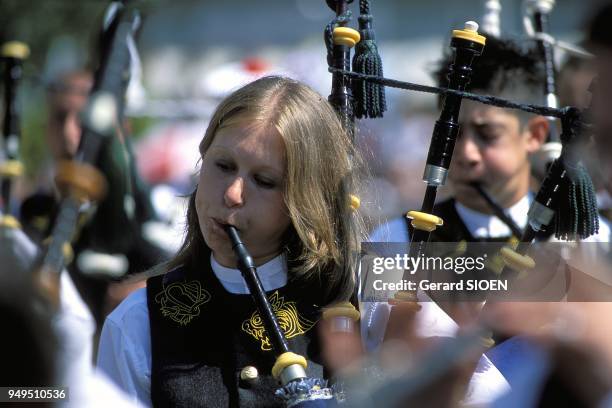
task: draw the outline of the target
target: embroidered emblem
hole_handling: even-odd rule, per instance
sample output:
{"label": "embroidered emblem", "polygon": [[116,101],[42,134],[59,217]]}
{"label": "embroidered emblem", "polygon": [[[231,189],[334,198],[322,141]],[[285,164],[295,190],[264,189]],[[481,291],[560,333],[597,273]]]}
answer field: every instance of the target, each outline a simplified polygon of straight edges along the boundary
{"label": "embroidered emblem", "polygon": [[187,325],[192,319],[200,314],[200,306],[211,299],[210,293],[202,288],[199,281],[195,280],[190,282],[176,282],[164,287],[162,291],[155,296],[155,302],[161,304],[161,311],[163,316],[168,317],[181,325]]}
{"label": "embroidered emblem", "polygon": [[[289,339],[305,333],[313,327],[316,322],[312,321],[300,316],[296,306],[296,302],[291,301],[285,302],[284,297],[280,297],[277,290],[269,299],[272,309],[276,316],[280,326],[284,333],[286,338]],[[265,333],[263,321],[258,311],[255,311],[248,320],[245,320],[242,325],[242,330],[246,332],[261,342],[261,350],[268,351],[272,349],[269,337]]]}

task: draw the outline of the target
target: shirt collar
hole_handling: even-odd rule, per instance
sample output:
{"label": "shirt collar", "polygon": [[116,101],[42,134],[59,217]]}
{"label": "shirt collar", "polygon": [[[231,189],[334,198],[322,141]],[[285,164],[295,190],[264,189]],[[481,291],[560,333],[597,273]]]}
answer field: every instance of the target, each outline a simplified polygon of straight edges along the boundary
{"label": "shirt collar", "polygon": [[[257,273],[260,279],[267,281],[276,276],[282,273],[286,278],[287,274],[287,270],[286,253],[281,254],[262,265],[257,267]],[[238,269],[230,268],[220,265],[215,259],[211,252],[211,264],[213,271],[218,279],[223,282],[232,283],[240,283],[245,282],[241,273]]]}
{"label": "shirt collar", "polygon": [[[495,238],[513,235],[508,226],[496,216],[491,214],[485,214],[468,208],[456,201],[455,206],[458,213],[468,230],[474,238]],[[506,214],[512,218],[519,227],[524,229],[527,224],[528,219],[527,215],[532,199],[531,194],[527,194],[510,208],[505,209]]]}

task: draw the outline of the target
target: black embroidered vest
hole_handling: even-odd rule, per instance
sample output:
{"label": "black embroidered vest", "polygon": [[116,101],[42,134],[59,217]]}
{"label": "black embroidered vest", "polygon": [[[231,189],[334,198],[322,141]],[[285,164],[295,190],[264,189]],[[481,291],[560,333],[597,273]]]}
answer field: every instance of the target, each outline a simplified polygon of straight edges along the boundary
{"label": "black embroidered vest", "polygon": [[[261,320],[250,295],[233,294],[226,291],[214,274],[209,262],[210,253],[201,258],[206,260],[202,270],[194,272],[182,267],[147,280],[147,298],[151,331],[152,358],[151,395],[153,405],[157,407],[281,407],[285,404],[273,394],[279,386],[270,374],[275,358]],[[298,286],[289,282],[286,286],[267,292],[270,301],[288,340],[290,350],[307,358],[308,362],[307,374],[312,377],[323,378],[324,372],[321,364],[315,326],[320,316],[319,291]],[[254,366],[259,374],[256,380],[240,380],[241,370],[247,366]]]}

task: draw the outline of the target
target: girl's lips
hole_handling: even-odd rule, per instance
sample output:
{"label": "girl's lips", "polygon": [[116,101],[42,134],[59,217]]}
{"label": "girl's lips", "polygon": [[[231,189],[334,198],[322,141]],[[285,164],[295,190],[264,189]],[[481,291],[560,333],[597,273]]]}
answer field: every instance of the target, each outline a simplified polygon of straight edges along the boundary
{"label": "girl's lips", "polygon": [[214,232],[227,236],[227,234],[225,230],[225,224],[217,220],[218,219],[211,218],[211,225]]}
{"label": "girl's lips", "polygon": [[[227,235],[226,229],[227,225],[232,225],[228,223],[223,221],[216,218],[211,218],[213,228],[216,230],[224,232],[222,233],[226,235]],[[236,227],[237,230],[240,231],[240,229]]]}

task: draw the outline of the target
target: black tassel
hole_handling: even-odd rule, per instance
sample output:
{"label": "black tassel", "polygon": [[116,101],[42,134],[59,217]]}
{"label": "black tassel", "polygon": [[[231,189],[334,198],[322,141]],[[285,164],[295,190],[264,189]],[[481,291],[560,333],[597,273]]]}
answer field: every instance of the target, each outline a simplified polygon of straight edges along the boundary
{"label": "black tassel", "polygon": [[559,239],[568,240],[584,239],[599,232],[599,221],[595,191],[592,181],[586,169],[582,163],[578,163],[572,170],[566,163],[565,167],[568,175],[561,184],[559,205],[556,211],[555,220],[555,237]]}
{"label": "black tassel", "polygon": [[[352,70],[357,73],[372,75],[383,77],[383,72],[382,61],[378,52],[374,32],[372,28],[372,17],[369,13],[369,0],[360,0],[360,4],[359,29],[361,37],[360,42],[356,44],[354,57],[352,63]],[[383,112],[386,111],[386,99],[384,86],[361,80],[353,79],[352,84],[352,90],[354,98],[355,116],[358,118],[378,118],[383,117]]]}
{"label": "black tassel", "polygon": [[599,221],[595,191],[592,181],[587,170],[577,156],[575,145],[584,129],[584,125],[579,110],[570,107],[562,119],[563,131],[561,135],[563,146],[563,151],[560,158],[566,173],[564,179],[560,184],[560,198],[558,207],[555,212],[554,229],[555,227],[555,238],[567,240],[584,239],[599,232]]}

